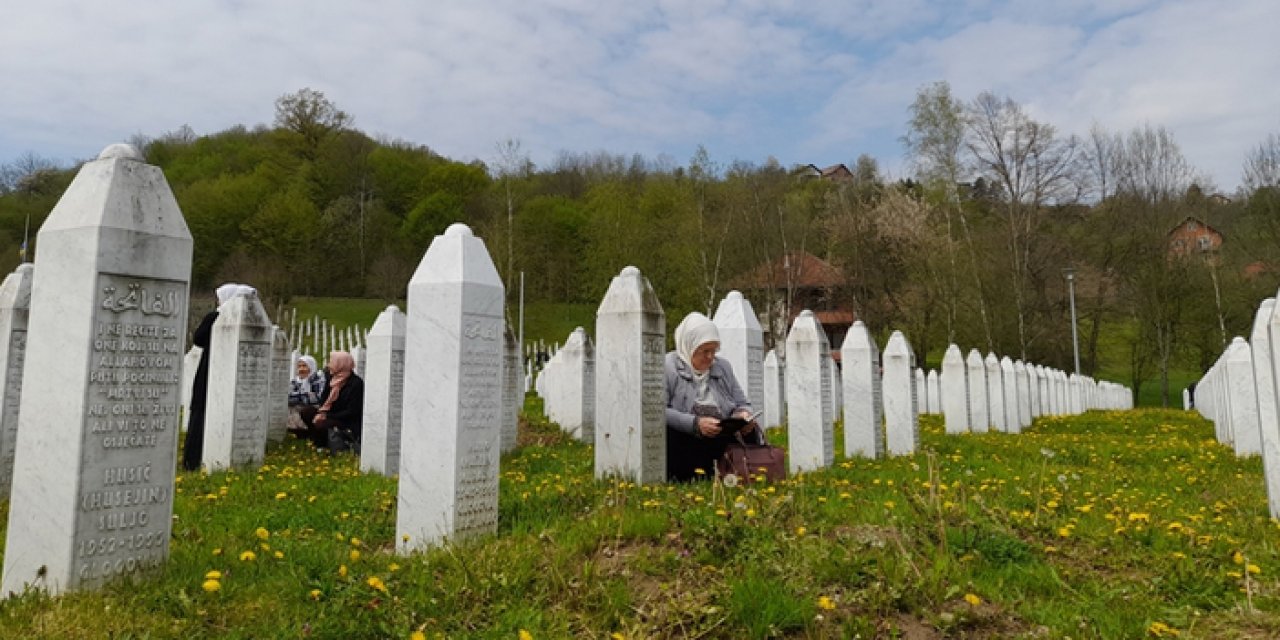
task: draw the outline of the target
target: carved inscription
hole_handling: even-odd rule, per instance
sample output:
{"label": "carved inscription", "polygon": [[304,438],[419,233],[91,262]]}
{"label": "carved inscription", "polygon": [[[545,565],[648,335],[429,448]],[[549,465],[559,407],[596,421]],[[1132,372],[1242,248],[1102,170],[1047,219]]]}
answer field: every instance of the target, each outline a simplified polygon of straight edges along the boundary
{"label": "carved inscription", "polygon": [[665,334],[647,329],[642,333],[642,414],[643,426],[641,430],[643,457],[640,472],[642,482],[659,482],[665,480],[666,454],[666,431],[665,420],[666,395],[664,360],[666,352]]}
{"label": "carved inscription", "polygon": [[764,388],[763,365],[764,354],[762,346],[749,345],[747,355],[748,371],[738,374],[746,377],[746,390],[749,400],[757,411],[763,406],[765,397]]}
{"label": "carved inscription", "polygon": [[167,554],[172,498],[172,469],[176,435],[173,429],[178,412],[186,285],[180,282],[99,274],[100,301],[95,317],[84,434],[84,461],[77,502],[78,514],[74,549],[78,579],[85,585],[96,584],[114,576],[160,565]]}
{"label": "carved inscription", "polygon": [[454,534],[459,537],[492,532],[497,524],[498,494],[497,443],[492,436],[501,418],[501,377],[503,350],[502,317],[467,312],[463,317],[459,397],[459,419],[457,476],[455,502]]}
{"label": "carved inscription", "polygon": [[[263,335],[261,341],[249,341],[242,339],[238,347],[235,399],[235,427],[233,431],[230,461],[233,466],[257,462],[262,456],[262,445],[266,437],[264,430],[267,424],[269,410],[266,392],[270,376],[271,343],[266,340],[267,336]],[[262,331],[249,330],[254,334]]]}
{"label": "carved inscription", "polygon": [[398,474],[400,456],[403,402],[405,358],[405,353],[403,349],[393,349],[390,354],[390,385],[386,441],[387,474]]}
{"label": "carved inscription", "polygon": [[7,495],[12,479],[14,457],[19,415],[19,408],[27,334],[26,330],[15,330],[11,332],[8,362],[5,366],[4,403],[4,411],[0,418],[0,422],[3,426],[3,433],[0,433],[0,495]]}

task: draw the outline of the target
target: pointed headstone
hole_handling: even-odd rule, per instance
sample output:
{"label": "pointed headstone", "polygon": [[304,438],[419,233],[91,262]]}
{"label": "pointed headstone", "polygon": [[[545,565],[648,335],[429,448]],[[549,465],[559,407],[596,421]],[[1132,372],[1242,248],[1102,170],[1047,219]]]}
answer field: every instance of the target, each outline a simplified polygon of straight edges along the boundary
{"label": "pointed headstone", "polygon": [[930,369],[926,375],[927,392],[927,413],[935,415],[941,413],[941,397],[939,373],[934,369]]}
{"label": "pointed headstone", "polygon": [[870,458],[883,458],[886,450],[881,411],[881,385],[879,349],[862,321],[855,321],[846,334],[841,349],[842,362],[844,369],[843,380],[845,400],[843,411],[844,437],[844,452],[847,457],[860,456]]}
{"label": "pointed headstone", "polygon": [[235,295],[220,307],[210,341],[208,393],[202,464],[210,472],[236,467],[261,465],[265,455],[269,413],[269,387],[273,333],[271,323],[255,291]]}
{"label": "pointed headstone", "polygon": [[18,426],[30,306],[33,265],[28,262],[20,265],[0,283],[0,363],[3,379],[0,383],[0,500],[7,501],[10,492]]}
{"label": "pointed headstone", "polygon": [[616,475],[640,483],[664,482],[666,478],[666,391],[664,362],[666,351],[665,314],[649,282],[635,266],[627,266],[612,280],[597,312],[595,474],[597,478]]}
{"label": "pointed headstone", "polygon": [[976,433],[984,433],[990,430],[989,426],[990,422],[988,407],[986,371],[984,360],[977,349],[971,349],[966,359],[967,377],[969,394],[970,430]]}
{"label": "pointed headstone", "polygon": [[788,443],[791,474],[820,469],[831,465],[834,459],[834,434],[829,371],[826,364],[830,356],[826,334],[812,311],[804,310],[795,318],[786,340],[787,365]]}
{"label": "pointed headstone", "polygon": [[377,316],[368,337],[368,348],[366,352],[365,391],[360,470],[390,476],[398,475],[400,468],[406,341],[406,315],[395,305],[389,305]]}
{"label": "pointed headstone", "polygon": [[595,349],[583,327],[576,327],[557,355],[560,374],[558,381],[556,419],[564,430],[585,443],[595,443],[595,410],[596,406],[595,387]]}
{"label": "pointed headstone", "polygon": [[1234,449],[1237,456],[1247,456],[1261,453],[1262,442],[1259,426],[1258,408],[1251,346],[1241,337],[1235,337],[1227,351],[1228,392],[1230,397],[1230,423]]}
{"label": "pointed headstone", "polygon": [[270,362],[268,401],[268,423],[267,438],[269,443],[281,443],[287,435],[289,413],[288,398],[295,367],[286,333],[282,328],[272,325],[272,346]]}
{"label": "pointed headstone", "polygon": [[887,447],[889,455],[912,455],[919,445],[919,427],[917,411],[915,365],[913,352],[904,334],[900,331],[894,331],[886,345],[884,353],[884,372],[883,389]]}
{"label": "pointed headstone", "polygon": [[783,395],[784,381],[784,369],[776,354],[775,350],[770,350],[763,361],[764,381],[764,406],[765,414],[764,427],[769,428],[779,426],[783,423],[785,406]]}
{"label": "pointed headstone", "polygon": [[396,542],[398,553],[405,554],[443,543],[496,532],[497,527],[504,346],[504,288],[483,241],[465,225],[457,222],[433,240],[409,283],[406,328],[404,388],[413,392],[404,394]]}
{"label": "pointed headstone", "polygon": [[1000,359],[1000,368],[1004,401],[1005,430],[1010,433],[1021,433],[1021,428],[1019,414],[1017,389],[1018,385],[1015,366],[1012,359],[1007,355]]}
{"label": "pointed headstone", "polygon": [[958,346],[952,343],[945,352],[942,363],[942,372],[940,381],[942,410],[944,417],[945,431],[949,434],[968,433],[970,415],[968,403],[967,373],[964,359]]}
{"label": "pointed headstone", "polygon": [[1008,431],[1005,415],[1005,404],[1002,371],[1001,373],[999,359],[990,351],[984,361],[987,386],[988,413],[990,430],[1004,432]]}
{"label": "pointed headstone", "polygon": [[717,357],[728,361],[734,374],[741,384],[749,402],[755,411],[767,410],[767,402],[764,389],[763,361],[764,357],[762,328],[751,304],[739,291],[733,290],[728,293],[718,306],[712,319],[718,330],[721,346]]}
{"label": "pointed headstone", "polygon": [[[192,240],[178,205],[159,167],[144,164],[138,151],[127,145],[111,145],[94,161],[84,164],[39,231],[31,303],[22,397],[0,593],[21,593],[28,586],[54,593],[97,586],[116,577],[162,564],[168,555],[177,446],[175,425],[186,333]],[[126,520],[138,526],[120,530]]]}

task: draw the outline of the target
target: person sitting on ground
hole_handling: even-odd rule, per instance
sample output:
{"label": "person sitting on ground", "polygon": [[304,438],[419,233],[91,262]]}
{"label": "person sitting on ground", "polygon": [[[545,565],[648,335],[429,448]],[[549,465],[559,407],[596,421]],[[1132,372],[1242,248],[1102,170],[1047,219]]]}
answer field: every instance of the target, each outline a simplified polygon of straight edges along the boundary
{"label": "person sitting on ground", "polygon": [[290,411],[288,422],[290,431],[296,433],[305,430],[313,418],[321,403],[320,399],[325,380],[318,369],[314,358],[308,355],[302,355],[297,358],[295,376],[291,381],[288,403]]}
{"label": "person sitting on ground", "polygon": [[364,385],[362,378],[354,372],[354,360],[350,353],[345,351],[332,351],[326,368],[327,378],[321,393],[321,404],[312,423],[313,429],[322,429],[326,436],[326,445],[331,453],[339,453],[350,450],[359,453],[361,444]]}
{"label": "person sitting on ground", "polygon": [[[665,356],[665,375],[668,401],[666,411],[668,480],[680,481],[712,477],[715,472],[715,462],[736,437],[721,433],[720,420],[730,417],[749,419],[753,411],[728,362],[715,356],[720,344],[718,331],[714,323],[701,313],[694,312],[685,317],[675,331],[676,349]],[[758,425],[753,421],[739,431],[748,442],[763,443]]]}

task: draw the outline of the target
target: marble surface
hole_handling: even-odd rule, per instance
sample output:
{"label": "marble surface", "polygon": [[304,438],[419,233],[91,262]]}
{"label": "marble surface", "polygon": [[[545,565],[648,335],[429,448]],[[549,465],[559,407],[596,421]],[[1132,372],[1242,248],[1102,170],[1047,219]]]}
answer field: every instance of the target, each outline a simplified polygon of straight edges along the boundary
{"label": "marble surface", "polygon": [[202,465],[211,472],[234,467],[261,465],[265,455],[269,413],[269,384],[271,368],[272,326],[256,293],[235,295],[220,307],[210,341],[209,377]]}
{"label": "marble surface", "polygon": [[295,369],[291,355],[291,350],[286,332],[278,326],[272,326],[272,344],[270,368],[267,441],[273,443],[280,443],[286,438],[289,412],[288,395]]}
{"label": "marble surface", "polygon": [[[1276,360],[1280,352],[1280,345],[1276,344],[1280,336],[1280,304],[1276,304],[1275,298],[1268,298],[1262,305],[1252,333],[1253,344],[1261,345],[1265,342],[1267,354],[1265,358],[1270,365],[1266,380],[1256,372],[1260,398],[1260,417],[1263,413],[1261,409],[1261,395],[1264,389],[1270,389],[1272,417],[1269,422],[1259,422],[1263,449],[1264,473],[1268,496],[1270,514],[1272,518],[1280,518],[1280,361]],[[1254,352],[1255,360],[1260,360],[1263,347],[1256,346]],[[1267,306],[1267,301],[1271,302],[1268,313],[1262,313],[1261,308]],[[1185,389],[1183,395],[1189,395]]]}
{"label": "marble surface", "polygon": [[763,331],[751,302],[736,290],[732,290],[720,302],[712,319],[717,327],[721,340],[721,347],[717,357],[728,361],[754,411],[767,411],[767,400],[764,388],[764,373],[763,368],[764,352]]}
{"label": "marble surface", "polygon": [[171,524],[181,369],[187,334],[188,287],[193,241],[161,169],[141,162],[141,155],[126,145],[112,145],[96,160],[84,164],[38,232],[31,304],[20,410],[1,593],[21,592],[26,584],[54,593],[95,586],[121,575],[159,566],[167,558]]}
{"label": "marble surface", "polygon": [[364,415],[360,466],[362,471],[390,476],[399,474],[400,465],[406,338],[406,315],[395,305],[389,305],[377,316],[367,336],[366,367],[363,377],[365,384]]}
{"label": "marble surface", "polygon": [[497,530],[504,349],[504,288],[484,242],[465,225],[456,222],[433,240],[409,283],[406,331],[399,490],[396,535],[397,552],[407,554],[444,543],[492,533]]}
{"label": "marble surface", "polygon": [[1018,398],[1017,406],[1018,410],[1019,430],[1027,428],[1032,424],[1031,411],[1031,395],[1030,370],[1022,360],[1015,360],[1014,367]]}
{"label": "marble surface", "polygon": [[576,327],[557,354],[558,361],[554,381],[554,390],[549,392],[549,397],[554,398],[556,419],[564,430],[583,442],[595,443],[595,409],[596,405],[595,382],[595,348],[583,327]]}
{"label": "marble surface", "polygon": [[863,321],[855,321],[847,332],[841,348],[845,402],[843,408],[844,442],[844,452],[847,457],[881,458],[887,453],[882,418],[881,376],[879,350]]}
{"label": "marble surface", "polygon": [[516,335],[509,325],[504,326],[504,355],[502,415],[501,420],[501,449],[503,453],[513,450],[517,447],[519,414],[523,406],[524,394],[521,351]]}
{"label": "marble surface", "polygon": [[990,423],[987,390],[986,370],[984,360],[977,349],[971,349],[966,358],[967,379],[968,383],[970,419],[969,423],[971,431],[978,433],[988,432]]}
{"label": "marble surface", "polygon": [[956,344],[950,344],[944,354],[940,384],[942,412],[944,417],[945,432],[951,434],[969,433],[969,423],[970,415],[968,401],[967,367],[960,349]]}
{"label": "marble surface", "polygon": [[1012,359],[1008,356],[1003,356],[1000,361],[1000,369],[1004,399],[1005,430],[1010,433],[1020,433],[1022,428],[1019,416],[1019,409],[1018,384],[1015,367]]}
{"label": "marble surface", "polygon": [[914,355],[904,334],[900,331],[894,331],[886,344],[883,356],[884,377],[883,382],[884,408],[887,448],[889,455],[910,455],[916,452],[920,441],[915,382],[916,383]]}
{"label": "marble surface", "polygon": [[831,465],[834,459],[834,433],[830,396],[832,392],[826,362],[830,358],[827,336],[811,310],[804,310],[795,318],[786,340],[787,365],[786,388],[786,400],[788,408],[788,447],[789,469],[792,474],[824,468]]}
{"label": "marble surface", "polygon": [[927,413],[932,414],[941,414],[941,395],[939,374],[937,370],[931,369],[926,373],[927,397]]}
{"label": "marble surface", "polygon": [[20,409],[23,370],[25,361],[33,272],[34,266],[29,262],[20,265],[0,283],[0,367],[0,432],[0,501],[8,501],[10,492]]}
{"label": "marble surface", "polygon": [[775,350],[770,350],[765,356],[763,364],[764,382],[763,386],[764,394],[764,427],[770,428],[782,425],[785,420],[785,401],[783,393],[785,385],[784,378],[785,374],[784,365],[780,362]]}
{"label": "marble surface", "polygon": [[635,266],[627,266],[613,279],[597,311],[596,338],[596,400],[595,477],[617,476],[641,483],[660,483],[666,481],[666,392],[664,362],[666,351],[666,324],[663,309],[647,278]]}
{"label": "marble surface", "polygon": [[1008,432],[1005,412],[1004,383],[998,357],[990,351],[984,360],[984,366],[986,375],[989,425],[991,430],[1002,432]]}
{"label": "marble surface", "polygon": [[917,366],[914,370],[916,393],[916,403],[917,415],[923,415],[928,413],[928,395],[927,378],[925,372]]}
{"label": "marble surface", "polygon": [[1227,353],[1227,362],[1230,426],[1233,447],[1237,456],[1246,456],[1260,454],[1262,445],[1253,367],[1252,348],[1242,337],[1235,337],[1229,347]]}
{"label": "marble surface", "polygon": [[179,421],[180,431],[185,432],[189,421],[189,410],[192,393],[193,382],[203,350],[201,347],[191,346],[185,355],[183,360],[180,393],[180,411],[181,415]]}

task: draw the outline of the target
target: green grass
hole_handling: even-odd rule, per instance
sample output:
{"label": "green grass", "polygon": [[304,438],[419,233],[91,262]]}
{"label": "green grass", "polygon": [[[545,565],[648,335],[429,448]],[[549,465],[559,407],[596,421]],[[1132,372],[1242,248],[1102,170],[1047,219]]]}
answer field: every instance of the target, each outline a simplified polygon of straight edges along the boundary
{"label": "green grass", "polygon": [[[319,456],[294,441],[270,450],[261,470],[179,475],[170,562],[144,579],[51,600],[33,593],[0,603],[0,636],[16,638],[380,638],[384,637],[515,638],[522,628],[535,638],[622,637],[628,638],[1061,637],[1140,638],[1171,627],[1187,638],[1280,637],[1280,525],[1268,519],[1260,460],[1241,460],[1212,441],[1211,424],[1180,411],[1091,412],[1078,417],[1040,419],[1027,433],[945,436],[936,417],[924,417],[921,453],[886,460],[838,459],[832,468],[774,484],[726,486],[716,483],[646,486],[593,478],[591,448],[572,440],[542,418],[538,401],[529,400],[519,449],[503,458],[498,534],[405,558],[394,555],[395,480],[358,473],[355,458]],[[222,572],[217,592],[203,590],[206,571]]]}

